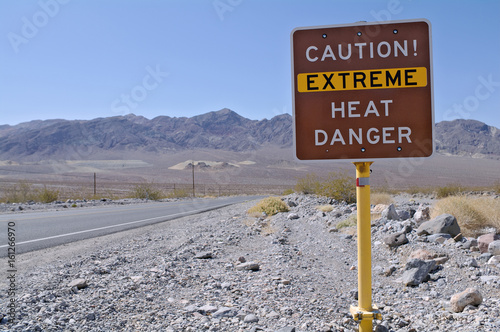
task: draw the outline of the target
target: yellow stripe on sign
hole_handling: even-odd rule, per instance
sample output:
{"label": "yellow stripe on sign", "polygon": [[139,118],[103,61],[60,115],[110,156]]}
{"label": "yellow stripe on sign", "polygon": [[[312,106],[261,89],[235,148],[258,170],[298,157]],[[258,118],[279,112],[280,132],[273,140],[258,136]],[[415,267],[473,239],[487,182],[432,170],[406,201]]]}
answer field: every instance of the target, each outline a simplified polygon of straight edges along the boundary
{"label": "yellow stripe on sign", "polygon": [[399,88],[424,87],[427,86],[427,69],[424,67],[414,67],[410,68],[400,68],[378,69],[351,71],[305,73],[298,74],[297,81],[298,92],[313,92],[332,91],[355,90],[376,89]]}

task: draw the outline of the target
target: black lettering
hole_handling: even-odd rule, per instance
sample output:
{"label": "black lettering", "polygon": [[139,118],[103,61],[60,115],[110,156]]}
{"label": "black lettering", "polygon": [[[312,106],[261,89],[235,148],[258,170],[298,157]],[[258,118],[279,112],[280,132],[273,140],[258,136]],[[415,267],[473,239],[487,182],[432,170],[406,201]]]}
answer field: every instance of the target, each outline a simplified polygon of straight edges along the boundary
{"label": "black lettering", "polygon": [[[364,81],[366,79],[366,75],[362,72],[354,72],[354,88],[357,88],[357,84],[358,82],[361,83],[364,88],[366,88],[366,85]],[[361,78],[358,78],[358,76],[361,76]]]}
{"label": "black lettering", "polygon": [[307,90],[319,90],[319,88],[317,87],[313,87],[310,85],[316,82],[310,78],[318,77],[318,75],[316,74],[314,75],[307,75]]}
{"label": "black lettering", "polygon": [[331,86],[332,89],[336,89],[335,88],[331,82],[332,77],[333,79],[334,73],[331,73],[333,74],[329,74],[331,75],[327,77],[326,73],[325,75],[324,73],[323,75],[326,80],[325,84],[322,89],[324,90],[328,87],[326,86]]}
{"label": "black lettering", "polygon": [[389,86],[391,82],[393,86],[396,85],[396,80],[397,82],[397,86],[401,86],[401,74],[400,70],[397,71],[394,77],[392,77],[389,70],[387,70],[386,73],[386,86]]}
{"label": "black lettering", "polygon": [[346,76],[349,76],[350,74],[349,72],[346,72],[342,73],[337,73],[339,74],[337,75],[342,77],[343,85],[343,89],[344,89],[348,88],[346,86]]}
{"label": "black lettering", "polygon": [[417,85],[417,82],[408,82],[410,81],[408,80],[413,78],[413,75],[409,75],[409,73],[415,73],[416,71],[416,69],[405,69],[405,84],[406,86]]}
{"label": "black lettering", "polygon": [[382,84],[380,83],[374,83],[380,78],[378,77],[374,77],[374,75],[378,75],[382,73],[382,71],[371,71],[370,74],[370,83],[371,87],[382,87]]}

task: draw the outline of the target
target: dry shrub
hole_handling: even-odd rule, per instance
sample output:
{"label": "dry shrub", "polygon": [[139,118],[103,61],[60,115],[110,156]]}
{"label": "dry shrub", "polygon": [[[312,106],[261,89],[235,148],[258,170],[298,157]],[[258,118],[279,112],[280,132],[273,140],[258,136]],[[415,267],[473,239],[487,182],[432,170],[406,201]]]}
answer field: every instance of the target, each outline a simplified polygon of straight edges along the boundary
{"label": "dry shrub", "polygon": [[37,191],[37,200],[43,203],[50,203],[55,201],[58,200],[59,194],[59,190],[54,189],[50,189],[45,186],[44,187],[44,188]]}
{"label": "dry shrub", "polygon": [[280,212],[285,212],[290,211],[286,203],[282,201],[279,197],[268,197],[260,201],[253,207],[248,210],[248,214],[252,215],[256,215],[257,213],[262,214],[263,211],[267,216],[271,216],[276,214]]}
{"label": "dry shrub", "polygon": [[473,198],[465,196],[451,196],[438,201],[433,207],[431,211],[431,218],[446,213],[453,215],[459,224],[463,235],[467,236],[476,237],[486,232],[488,228],[495,228],[497,232],[500,232],[500,200],[491,198]]}
{"label": "dry shrub", "polygon": [[155,188],[155,186],[153,182],[147,183],[149,182],[145,182],[135,186],[133,190],[133,195],[132,193],[133,198],[152,200],[158,200],[162,198],[163,194],[161,190]]}
{"label": "dry shrub", "polygon": [[314,173],[310,173],[305,176],[297,180],[297,183],[295,187],[295,191],[300,193],[307,194],[317,194],[319,188],[320,182],[318,176]]}
{"label": "dry shrub", "polygon": [[383,204],[388,205],[394,202],[393,201],[392,197],[388,194],[384,193],[374,193],[370,195],[371,204],[374,205]]}
{"label": "dry shrub", "polygon": [[454,184],[449,184],[447,185],[442,187],[438,187],[436,191],[436,196],[439,198],[443,198],[451,196],[456,195],[464,191],[464,187],[463,189],[460,185]]}
{"label": "dry shrub", "polygon": [[326,205],[324,205],[316,206],[316,209],[323,212],[329,212],[333,211],[333,206],[328,204]]}
{"label": "dry shrub", "polygon": [[340,221],[336,226],[337,229],[340,229],[349,227],[353,227],[357,226],[357,216],[355,215],[350,215],[347,219]]}

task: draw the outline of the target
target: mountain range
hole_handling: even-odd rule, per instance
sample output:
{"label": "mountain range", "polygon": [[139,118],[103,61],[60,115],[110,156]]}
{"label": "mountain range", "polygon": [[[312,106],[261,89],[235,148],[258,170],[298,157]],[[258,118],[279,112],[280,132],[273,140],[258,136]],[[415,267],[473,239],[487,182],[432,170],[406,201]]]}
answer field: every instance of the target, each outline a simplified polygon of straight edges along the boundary
{"label": "mountain range", "polygon": [[[130,152],[165,154],[174,153],[191,149],[211,149],[237,152],[255,150],[268,146],[291,148],[293,144],[293,124],[292,115],[282,114],[269,119],[259,120],[250,120],[228,109],[223,109],[192,117],[179,117],[159,116],[150,120],[144,117],[131,114],[90,120],[37,120],[12,126],[4,125],[0,126],[0,160],[27,161],[54,160],[71,160],[82,159],[82,155],[91,159],[95,155]],[[500,130],[475,120],[454,120],[437,123],[435,128],[436,152],[444,154],[500,159]]]}

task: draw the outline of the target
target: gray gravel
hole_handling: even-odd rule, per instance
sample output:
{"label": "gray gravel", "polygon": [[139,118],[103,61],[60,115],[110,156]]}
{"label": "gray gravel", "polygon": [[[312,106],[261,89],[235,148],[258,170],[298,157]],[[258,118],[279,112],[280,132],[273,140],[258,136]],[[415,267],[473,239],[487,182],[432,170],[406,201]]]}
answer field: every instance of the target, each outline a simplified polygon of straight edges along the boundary
{"label": "gray gravel", "polygon": [[[17,256],[16,321],[11,325],[6,316],[0,323],[0,329],[13,331],[356,331],[357,325],[351,318],[348,306],[357,304],[357,248],[355,232],[348,228],[336,229],[336,224],[356,213],[356,206],[311,196],[293,194],[283,199],[293,206],[290,211],[266,219],[251,217],[245,213],[256,202],[250,202],[138,229]],[[372,224],[373,262],[373,301],[381,309],[383,321],[377,321],[378,331],[500,331],[500,268],[496,265],[488,265],[478,252],[468,249],[451,239],[442,243],[428,241],[426,237],[416,235],[416,223],[412,218],[404,220],[379,219]],[[402,280],[409,256],[418,249],[426,249],[442,260],[418,286],[405,286]],[[472,286],[480,291],[484,301],[478,306],[467,305],[463,312],[456,313],[450,309],[450,297]],[[383,242],[385,235],[404,231],[409,243],[391,248]],[[399,199],[395,207],[411,215],[419,206],[419,199]],[[0,314],[6,315],[9,298],[5,290],[0,295]],[[320,212],[316,206],[332,203],[333,212]],[[1,289],[7,289],[6,278],[0,280]]]}

